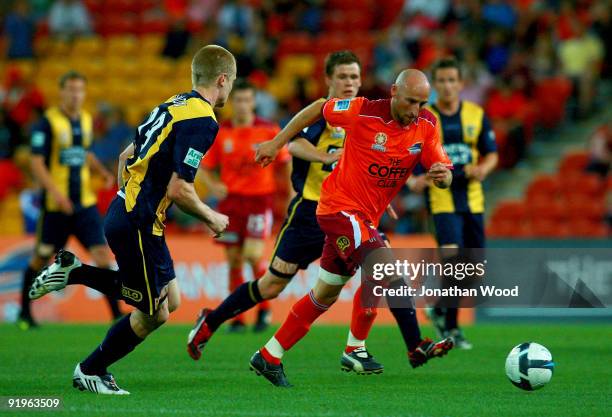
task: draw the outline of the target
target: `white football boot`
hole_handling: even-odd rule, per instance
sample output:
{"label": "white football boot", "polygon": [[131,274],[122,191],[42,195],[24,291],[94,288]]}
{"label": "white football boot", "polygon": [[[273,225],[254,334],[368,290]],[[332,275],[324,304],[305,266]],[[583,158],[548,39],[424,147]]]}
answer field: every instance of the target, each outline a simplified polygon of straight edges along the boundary
{"label": "white football boot", "polygon": [[82,372],[79,364],[77,364],[73,374],[73,387],[78,388],[81,392],[86,390],[97,394],[110,395],[129,395],[130,393],[118,387],[112,374],[108,373],[101,377],[97,375],[87,375]]}
{"label": "white football boot", "polygon": [[52,291],[57,291],[66,287],[69,275],[72,270],[82,265],[78,258],[73,253],[64,250],[60,250],[55,257],[55,262],[41,271],[39,275],[35,279],[29,291],[29,298],[35,300]]}

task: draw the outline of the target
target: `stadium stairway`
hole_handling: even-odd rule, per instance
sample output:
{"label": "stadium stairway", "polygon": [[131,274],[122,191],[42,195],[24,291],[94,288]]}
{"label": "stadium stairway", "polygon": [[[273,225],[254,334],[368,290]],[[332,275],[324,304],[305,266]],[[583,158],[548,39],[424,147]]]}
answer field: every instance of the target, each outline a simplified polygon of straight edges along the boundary
{"label": "stadium stairway", "polygon": [[607,83],[601,91],[601,111],[590,118],[574,123],[565,123],[551,131],[540,132],[528,151],[528,157],[511,169],[497,172],[485,183],[486,201],[487,205],[486,216],[488,220],[498,202],[502,200],[519,199],[523,197],[529,183],[539,174],[551,174],[555,173],[564,154],[573,151],[586,151],[588,147],[588,139],[598,126],[612,119],[612,107],[606,104],[612,102],[612,83]]}

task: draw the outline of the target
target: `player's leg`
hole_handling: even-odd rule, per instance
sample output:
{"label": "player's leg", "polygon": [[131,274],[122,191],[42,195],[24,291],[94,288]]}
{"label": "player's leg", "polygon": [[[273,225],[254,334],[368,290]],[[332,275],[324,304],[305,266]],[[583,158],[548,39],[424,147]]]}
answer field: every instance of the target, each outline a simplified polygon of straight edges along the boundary
{"label": "player's leg", "polygon": [[[263,254],[265,247],[265,241],[259,238],[247,237],[245,240],[243,248],[243,256],[247,263],[250,265],[256,280],[261,278],[265,275],[267,268],[262,262]],[[270,301],[265,299],[258,304],[258,310],[257,319],[254,328],[255,333],[263,331],[268,327],[271,320],[270,307]]]}
{"label": "player's leg", "polygon": [[130,393],[118,387],[112,375],[108,370],[109,367],[130,353],[149,335],[167,321],[170,313],[168,304],[169,286],[166,286],[160,293],[159,304],[153,314],[149,314],[137,309],[116,322],[109,330],[101,344],[88,356],[76,366],[73,377],[73,385],[81,390],[87,390],[102,394],[126,395]]}
{"label": "player's leg", "polygon": [[[244,259],[242,255],[243,248],[242,241],[237,244],[225,245],[225,251],[229,272],[229,293],[232,293],[244,283],[243,271],[244,263]],[[245,328],[244,320],[242,314],[237,314],[231,323],[228,331],[234,333],[239,332],[243,332]]]}
{"label": "player's leg", "polygon": [[[463,240],[463,220],[460,214],[454,213],[441,213],[432,215],[433,217],[437,241],[440,248],[445,248],[446,258],[453,257],[450,248],[456,248],[460,247]],[[452,317],[457,313],[451,308],[447,308],[442,299],[431,308],[428,308],[427,313],[434,326],[439,337],[444,337],[448,336],[447,323],[447,318],[450,317],[452,323]]]}
{"label": "player's leg", "polygon": [[326,271],[321,266],[318,280],[312,290],[293,305],[286,319],[271,339],[251,357],[250,366],[258,375],[262,375],[274,385],[282,387],[289,387],[292,385],[287,380],[281,361],[284,354],[307,334],[313,322],[321,315],[326,312],[336,300],[344,284],[351,276],[334,274]]}
{"label": "player's leg", "polygon": [[[89,247],[89,252],[93,261],[97,266],[101,268],[110,270],[112,265],[109,250],[106,245],[97,245]],[[105,294],[113,319],[114,320],[118,319],[123,315],[119,307],[118,301],[117,297],[112,297]]]}
{"label": "player's leg", "polygon": [[21,310],[18,322],[19,327],[24,330],[37,325],[32,316],[30,308],[31,300],[29,296],[29,292],[31,287],[34,283],[40,271],[48,264],[49,260],[57,250],[65,245],[69,237],[71,221],[71,217],[59,212],[48,212],[42,209],[37,227],[36,242],[33,255],[24,274],[24,278],[22,283],[21,302]]}

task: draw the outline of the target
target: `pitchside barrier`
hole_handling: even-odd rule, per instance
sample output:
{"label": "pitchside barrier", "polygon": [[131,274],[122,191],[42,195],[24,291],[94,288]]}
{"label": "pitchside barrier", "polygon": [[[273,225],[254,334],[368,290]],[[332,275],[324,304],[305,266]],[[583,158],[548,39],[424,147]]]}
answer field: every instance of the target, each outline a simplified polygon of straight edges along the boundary
{"label": "pitchside barrier", "polygon": [[[228,270],[222,246],[213,243],[210,238],[196,235],[167,236],[167,242],[175,263],[175,268],[181,292],[182,304],[169,320],[179,323],[192,323],[203,306],[214,307],[228,295]],[[64,322],[109,322],[111,317],[105,300],[98,292],[79,286],[68,286],[65,291],[49,294],[33,303],[33,314],[39,321]],[[0,237],[0,321],[15,321],[19,312],[19,301],[22,275],[33,249],[34,240],[30,237]],[[272,302],[273,322],[278,323],[283,321],[293,303],[307,293],[316,280],[318,272],[318,262],[295,277],[278,299]],[[354,277],[343,290],[338,301],[318,322],[326,323],[345,324],[350,321],[353,295],[360,284],[358,277]],[[413,247],[428,248],[435,247],[435,240],[429,235],[416,235],[408,237],[391,237],[394,247]],[[87,254],[76,241],[70,240],[68,249],[74,251],[83,261],[88,262]],[[395,323],[387,309],[380,309],[376,323]],[[472,309],[462,309],[460,318],[464,323],[473,321]],[[270,239],[266,246],[266,259],[271,254],[274,242]],[[245,267],[245,279],[252,279],[251,268]],[[424,311],[419,309],[419,320],[426,321]],[[254,309],[246,318],[252,321],[254,317]]]}

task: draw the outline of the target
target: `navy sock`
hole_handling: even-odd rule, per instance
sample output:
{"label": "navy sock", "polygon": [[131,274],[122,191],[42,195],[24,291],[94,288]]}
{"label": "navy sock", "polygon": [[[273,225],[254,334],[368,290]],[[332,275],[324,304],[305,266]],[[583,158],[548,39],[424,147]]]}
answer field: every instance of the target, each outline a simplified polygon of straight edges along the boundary
{"label": "navy sock", "polygon": [[453,330],[458,328],[458,309],[456,308],[447,308],[445,314],[445,322],[446,330],[449,331]]}
{"label": "navy sock", "polygon": [[24,273],[22,285],[21,300],[21,311],[20,316],[23,318],[30,318],[31,316],[30,305],[31,301],[29,298],[29,290],[37,275],[37,271],[36,271],[29,266]]}
{"label": "navy sock", "polygon": [[205,321],[209,327],[211,331],[215,332],[222,323],[252,308],[263,300],[258,288],[257,280],[244,283],[237,288],[213,311],[207,316]]}
{"label": "navy sock", "polygon": [[397,323],[405,343],[409,351],[414,350],[422,340],[416,314],[416,310],[413,308],[389,308]]}
{"label": "navy sock", "polygon": [[103,375],[108,373],[107,367],[116,362],[135,349],[134,348],[144,340],[136,335],[130,325],[130,318],[131,314],[128,314],[112,326],[109,330],[104,340],[85,360],[81,362],[81,370],[88,375]]}
{"label": "navy sock", "polygon": [[96,267],[85,264],[71,271],[69,277],[67,284],[70,285],[84,285],[100,292],[106,295],[112,299],[120,299],[120,287],[119,272],[109,269]]}

